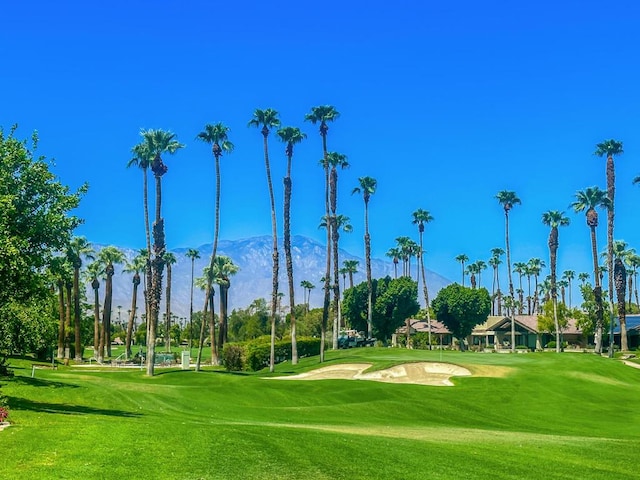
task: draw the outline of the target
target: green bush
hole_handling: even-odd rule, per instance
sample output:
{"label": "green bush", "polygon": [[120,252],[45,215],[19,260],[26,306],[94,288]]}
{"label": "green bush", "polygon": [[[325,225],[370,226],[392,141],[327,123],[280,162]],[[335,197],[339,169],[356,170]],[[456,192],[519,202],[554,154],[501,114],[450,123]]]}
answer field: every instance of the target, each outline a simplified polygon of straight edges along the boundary
{"label": "green bush", "polygon": [[[556,347],[556,343],[555,341],[552,341],[548,342],[545,348],[550,349],[555,349]],[[562,348],[566,348],[568,344],[567,342],[562,342]]]}
{"label": "green bush", "polygon": [[[258,337],[260,338],[241,344],[236,344],[244,349],[245,368],[254,371],[260,370],[269,365],[270,357],[270,338],[267,343],[264,339],[270,337]],[[301,337],[297,339],[298,354],[299,358],[320,354],[320,338]],[[291,341],[290,338],[281,340],[275,342],[275,363],[279,363],[291,358]]]}
{"label": "green bush", "polygon": [[222,353],[222,357],[224,366],[227,371],[240,371],[244,370],[245,366],[245,361],[244,357],[245,353],[244,349],[242,345],[229,343],[224,345]]}
{"label": "green bush", "polygon": [[529,350],[529,347],[525,345],[518,345],[514,348],[517,350]]}

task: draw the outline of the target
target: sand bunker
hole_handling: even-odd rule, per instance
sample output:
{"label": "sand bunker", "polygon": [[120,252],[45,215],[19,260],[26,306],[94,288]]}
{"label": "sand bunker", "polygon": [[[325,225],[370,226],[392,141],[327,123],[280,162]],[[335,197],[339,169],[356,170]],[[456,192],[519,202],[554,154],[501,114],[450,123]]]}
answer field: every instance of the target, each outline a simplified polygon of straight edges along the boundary
{"label": "sand bunker", "polygon": [[284,380],[319,380],[334,379],[367,380],[392,383],[399,383],[438,386],[454,386],[450,379],[454,376],[470,376],[471,372],[465,368],[452,364],[428,362],[418,362],[399,365],[382,370],[364,373],[371,365],[366,363],[358,364],[340,364],[323,367],[315,370],[297,375],[284,377],[270,377],[271,379]]}

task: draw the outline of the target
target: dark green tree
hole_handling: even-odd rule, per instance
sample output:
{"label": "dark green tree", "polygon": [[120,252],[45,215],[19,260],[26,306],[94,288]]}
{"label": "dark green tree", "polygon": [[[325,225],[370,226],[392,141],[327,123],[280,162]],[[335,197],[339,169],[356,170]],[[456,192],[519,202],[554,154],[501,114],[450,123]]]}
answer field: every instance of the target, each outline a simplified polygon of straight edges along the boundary
{"label": "dark green tree", "polygon": [[491,300],[488,291],[484,288],[473,289],[464,287],[457,284],[452,284],[440,290],[432,303],[432,307],[436,316],[437,320],[442,322],[459,341],[461,350],[464,349],[464,339],[469,336],[475,326],[486,321],[489,315],[491,308]]}

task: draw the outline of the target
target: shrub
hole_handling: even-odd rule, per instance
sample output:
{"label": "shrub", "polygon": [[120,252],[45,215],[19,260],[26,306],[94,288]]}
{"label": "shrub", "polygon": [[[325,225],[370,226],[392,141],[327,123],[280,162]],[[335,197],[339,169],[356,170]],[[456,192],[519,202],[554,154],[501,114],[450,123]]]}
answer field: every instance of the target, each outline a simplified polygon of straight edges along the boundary
{"label": "shrub", "polygon": [[[268,365],[270,360],[270,341],[265,343],[264,336],[241,345],[244,350],[245,366],[250,370],[255,371],[260,370]],[[318,355],[320,352],[320,338],[302,337],[297,339],[298,353],[300,358],[313,355]],[[275,342],[275,363],[279,363],[291,358],[291,339],[283,339]]]}
{"label": "shrub", "polygon": [[0,376],[8,377],[12,377],[13,376],[13,372],[12,370],[8,368],[8,361],[7,357],[4,356],[0,356]]}
{"label": "shrub", "polygon": [[529,350],[529,347],[525,345],[518,345],[514,348],[517,350]]}
{"label": "shrub", "polygon": [[241,345],[235,344],[225,344],[223,348],[222,355],[224,366],[227,371],[241,371],[245,369],[244,349]]}
{"label": "shrub", "polygon": [[[555,349],[556,347],[556,343],[555,341],[552,341],[548,342],[545,348],[550,349]],[[562,342],[562,348],[566,348],[568,344],[567,342]]]}

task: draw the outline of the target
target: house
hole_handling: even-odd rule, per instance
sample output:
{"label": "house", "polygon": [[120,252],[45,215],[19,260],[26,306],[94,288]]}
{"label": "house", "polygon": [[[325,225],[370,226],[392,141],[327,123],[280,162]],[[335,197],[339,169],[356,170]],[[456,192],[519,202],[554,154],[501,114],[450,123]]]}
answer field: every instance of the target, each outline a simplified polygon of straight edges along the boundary
{"label": "house", "polygon": [[[467,340],[468,347],[475,347],[480,349],[487,348],[502,350],[511,348],[511,318],[504,316],[489,316],[486,322],[475,327]],[[555,341],[555,334],[544,332],[538,330],[538,317],[534,315],[514,315],[515,347],[524,346],[531,350],[539,350],[543,348],[551,341]],[[581,347],[586,347],[586,339],[576,325],[576,320],[570,319],[567,328],[562,331],[562,339],[570,345]],[[450,331],[439,321],[431,320],[431,334],[439,340],[438,344],[449,347],[454,342]],[[429,331],[427,322],[422,320],[409,320],[410,327],[409,334],[425,333]],[[397,345],[397,339],[406,336],[407,327],[403,326],[397,329],[392,339],[393,345]],[[635,333],[640,341],[640,317],[639,315],[637,333]]]}

